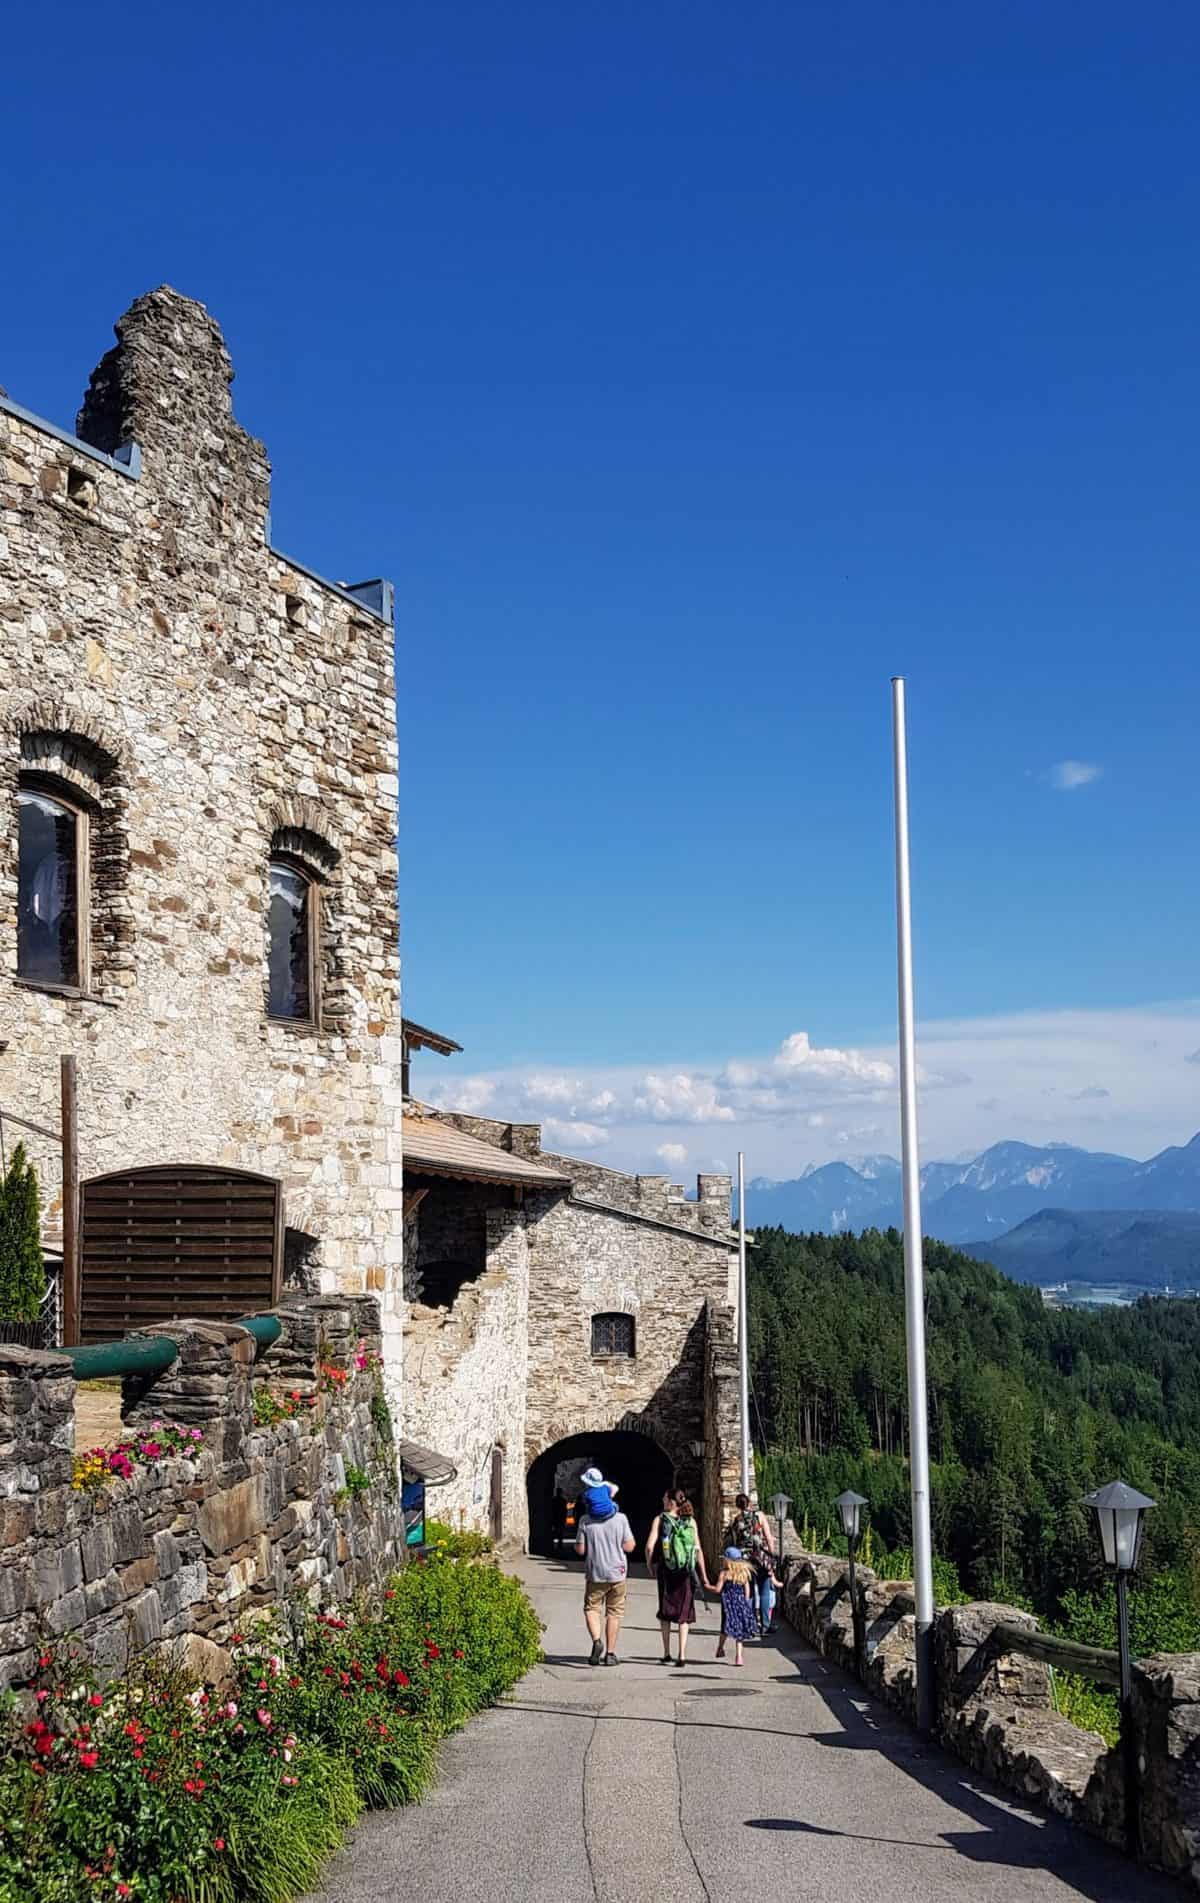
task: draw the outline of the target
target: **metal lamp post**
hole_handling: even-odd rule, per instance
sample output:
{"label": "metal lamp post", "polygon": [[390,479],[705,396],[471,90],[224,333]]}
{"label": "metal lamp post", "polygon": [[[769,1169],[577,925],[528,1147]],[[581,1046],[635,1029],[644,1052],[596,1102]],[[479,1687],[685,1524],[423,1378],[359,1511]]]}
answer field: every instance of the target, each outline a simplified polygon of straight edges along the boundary
{"label": "metal lamp post", "polygon": [[1140,1558],[1146,1514],[1157,1502],[1118,1480],[1085,1496],[1083,1503],[1096,1511],[1105,1563],[1114,1574],[1116,1587],[1120,1670],[1121,1736],[1125,1773],[1125,1816],[1127,1848],[1132,1856],[1139,1853],[1139,1768],[1132,1709],[1132,1671],[1127,1592],[1128,1577],[1135,1571]]}
{"label": "metal lamp post", "polygon": [[848,1545],[849,1565],[849,1587],[851,1602],[853,1641],[856,1671],[861,1672],[863,1651],[860,1609],[856,1577],[856,1557],[862,1509],[869,1504],[865,1497],[852,1490],[846,1490],[836,1498],[835,1504]]}

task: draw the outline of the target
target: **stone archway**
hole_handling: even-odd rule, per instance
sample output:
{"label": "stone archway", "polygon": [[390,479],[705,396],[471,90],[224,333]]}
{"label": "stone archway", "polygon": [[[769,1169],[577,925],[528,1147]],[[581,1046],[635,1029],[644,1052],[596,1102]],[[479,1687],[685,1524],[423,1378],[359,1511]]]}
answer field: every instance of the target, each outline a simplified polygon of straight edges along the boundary
{"label": "stone archway", "polygon": [[628,1517],[640,1552],[664,1490],[675,1482],[676,1464],[648,1428],[623,1425],[617,1428],[572,1433],[552,1442],[534,1458],[528,1469],[529,1549],[533,1553],[554,1554],[556,1530],[561,1533],[561,1508],[555,1509],[556,1481],[560,1471],[594,1464],[618,1486],[618,1504]]}

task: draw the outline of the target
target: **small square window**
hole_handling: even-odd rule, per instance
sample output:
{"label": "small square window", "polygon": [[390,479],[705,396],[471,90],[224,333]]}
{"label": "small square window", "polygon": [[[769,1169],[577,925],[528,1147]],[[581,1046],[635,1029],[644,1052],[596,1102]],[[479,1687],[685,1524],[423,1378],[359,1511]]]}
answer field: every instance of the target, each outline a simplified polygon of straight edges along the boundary
{"label": "small square window", "polygon": [[603,1356],[633,1358],[635,1354],[635,1323],[633,1315],[622,1313],[607,1313],[593,1316],[591,1326],[591,1351],[593,1356]]}
{"label": "small square window", "polygon": [[90,510],[95,508],[98,498],[98,492],[94,478],[89,471],[75,467],[69,467],[67,475],[67,499],[81,509]]}

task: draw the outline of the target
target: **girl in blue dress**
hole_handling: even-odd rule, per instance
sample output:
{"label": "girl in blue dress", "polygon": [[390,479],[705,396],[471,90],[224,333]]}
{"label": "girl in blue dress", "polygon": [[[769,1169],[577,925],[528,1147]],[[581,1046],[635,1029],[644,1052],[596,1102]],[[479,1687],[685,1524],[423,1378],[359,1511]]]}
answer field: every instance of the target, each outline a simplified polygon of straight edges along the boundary
{"label": "girl in blue dress", "polygon": [[753,1570],[738,1547],[730,1546],[724,1552],[721,1571],[716,1582],[716,1590],[720,1596],[722,1611],[721,1635],[716,1654],[717,1659],[724,1658],[727,1638],[734,1641],[736,1666],[744,1666],[744,1640],[755,1635],[757,1627],[753,1603]]}

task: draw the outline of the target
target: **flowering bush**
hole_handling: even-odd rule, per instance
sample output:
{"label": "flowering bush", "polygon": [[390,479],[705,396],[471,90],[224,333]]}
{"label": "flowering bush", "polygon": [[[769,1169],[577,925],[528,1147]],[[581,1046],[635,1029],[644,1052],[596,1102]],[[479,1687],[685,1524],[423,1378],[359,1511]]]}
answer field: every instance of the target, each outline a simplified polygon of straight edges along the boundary
{"label": "flowering bush", "polygon": [[426,1543],[431,1558],[479,1558],[491,1553],[493,1549],[493,1543],[489,1537],[476,1531],[455,1529],[449,1524],[429,1518],[425,1526]]}
{"label": "flowering bush", "polygon": [[293,1390],[282,1396],[264,1385],[255,1389],[253,1397],[253,1417],[257,1425],[274,1425],[316,1408],[318,1403],[316,1393],[303,1394],[298,1390]]}
{"label": "flowering bush", "polygon": [[151,1466],[170,1459],[192,1458],[201,1452],[202,1430],[154,1420],[147,1433],[106,1448],[96,1447],[73,1456],[72,1485],[75,1490],[98,1490],[115,1478],[129,1479],[137,1466]]}
{"label": "flowering bush", "polygon": [[438,1738],[508,1689],[539,1655],[538,1622],[518,1583],[493,1570],[417,1562],[352,1610],[312,1619],[297,1640],[284,1646],[269,1626],[232,1641],[233,1681],[219,1692],[207,1690],[179,1670],[147,1665],[134,1677],[102,1691],[68,1649],[47,1647],[29,1693],[9,1704],[0,1721],[0,1903],[76,1903],[77,1899],[146,1903],[282,1903],[310,1887],[362,1805],[395,1805],[419,1798],[434,1773]]}

